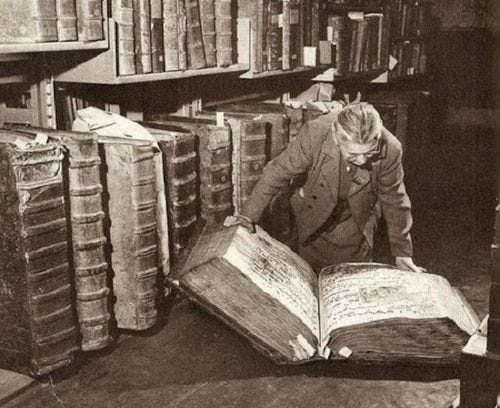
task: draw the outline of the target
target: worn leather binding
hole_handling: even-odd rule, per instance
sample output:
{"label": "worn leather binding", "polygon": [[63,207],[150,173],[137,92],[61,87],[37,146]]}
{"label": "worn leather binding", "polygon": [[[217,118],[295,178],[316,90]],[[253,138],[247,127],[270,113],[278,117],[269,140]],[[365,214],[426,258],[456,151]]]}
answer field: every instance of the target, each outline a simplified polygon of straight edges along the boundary
{"label": "worn leather binding", "polygon": [[196,226],[198,201],[197,192],[197,178],[195,144],[195,135],[190,131],[179,127],[169,126],[146,127],[157,141],[163,154],[163,162],[167,201],[169,233],[171,244],[171,254],[173,262],[177,261],[181,253],[188,243],[190,237]]}
{"label": "worn leather binding", "polygon": [[200,69],[206,67],[205,53],[204,51],[203,40],[200,17],[200,10],[198,0],[186,0],[187,31],[187,41],[188,63],[188,69]]}
{"label": "worn leather binding", "polygon": [[178,52],[179,70],[186,70],[188,67],[187,40],[187,20],[186,5],[185,0],[177,0],[177,36]]}
{"label": "worn leather binding", "polygon": [[220,67],[228,66],[232,64],[232,28],[231,5],[231,0],[215,0],[216,43],[217,61],[217,65]]}
{"label": "worn leather binding", "polygon": [[134,36],[134,19],[133,0],[113,0],[113,17],[116,23],[117,27],[118,55],[118,70],[120,75],[131,75],[136,74]]}
{"label": "worn leather binding", "polygon": [[57,19],[58,41],[75,41],[78,39],[77,26],[77,21],[75,0],[56,0],[57,15]]}
{"label": "worn leather binding", "polygon": [[134,0],[134,33],[135,57],[136,73],[139,74],[148,73],[152,72],[151,61],[151,23],[150,4],[149,0]]}
{"label": "worn leather binding", "polygon": [[268,41],[267,47],[268,55],[268,70],[282,70],[283,50],[283,37],[282,30],[283,32],[282,23],[280,26],[280,16],[282,15],[283,7],[282,1],[278,0],[269,0],[269,12],[268,33],[267,37]]}
{"label": "worn leather binding", "polygon": [[150,8],[151,12],[151,58],[152,72],[164,72],[164,61],[163,38],[163,29],[162,8],[162,4],[161,0],[151,0],[151,4]]}
{"label": "worn leather binding", "polygon": [[158,241],[156,211],[156,183],[154,165],[154,152],[152,146],[148,145],[141,146],[116,143],[104,143],[104,150],[107,169],[106,186],[109,197],[107,212],[110,224],[109,237],[112,250],[111,255],[111,263],[113,274],[113,293],[116,299],[114,311],[118,328],[137,330],[144,330],[153,326],[157,320]]}
{"label": "worn leather binding", "polygon": [[190,130],[196,135],[197,143],[197,152],[199,161],[200,215],[211,224],[221,224],[227,216],[233,214],[231,174],[231,141],[230,130],[227,125],[219,127],[214,119],[190,118],[157,114],[150,117],[151,121],[144,124],[153,127],[168,125],[178,126]]}
{"label": "worn leather binding", "polygon": [[199,0],[200,17],[204,49],[207,67],[213,67],[217,66],[216,45],[215,11],[215,0]]}
{"label": "worn leather binding", "polygon": [[78,33],[78,39],[81,41],[96,41],[104,38],[104,25],[102,4],[102,0],[77,0]]}
{"label": "worn leather binding", "polygon": [[172,71],[179,70],[179,57],[178,34],[177,4],[177,0],[162,0],[163,8],[163,41],[165,64],[165,71]]}
{"label": "worn leather binding", "polygon": [[12,132],[0,131],[0,183],[2,192],[0,196],[0,264],[0,281],[3,289],[0,299],[0,367],[37,376],[44,375],[72,363],[74,354],[78,349],[74,310],[71,299],[71,287],[67,247],[66,215],[64,205],[62,177],[62,148],[55,144],[16,147],[4,140],[16,140],[16,135]]}

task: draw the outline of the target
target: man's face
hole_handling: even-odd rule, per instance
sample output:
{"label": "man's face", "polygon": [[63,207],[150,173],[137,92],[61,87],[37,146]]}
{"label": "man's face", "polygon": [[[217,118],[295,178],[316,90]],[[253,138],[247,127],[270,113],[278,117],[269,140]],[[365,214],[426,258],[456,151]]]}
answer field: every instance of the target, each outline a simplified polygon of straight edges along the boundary
{"label": "man's face", "polygon": [[357,166],[363,166],[377,157],[380,152],[380,138],[375,138],[370,142],[366,144],[360,144],[356,143],[346,140],[339,141],[340,151],[341,149],[342,154],[346,161]]}

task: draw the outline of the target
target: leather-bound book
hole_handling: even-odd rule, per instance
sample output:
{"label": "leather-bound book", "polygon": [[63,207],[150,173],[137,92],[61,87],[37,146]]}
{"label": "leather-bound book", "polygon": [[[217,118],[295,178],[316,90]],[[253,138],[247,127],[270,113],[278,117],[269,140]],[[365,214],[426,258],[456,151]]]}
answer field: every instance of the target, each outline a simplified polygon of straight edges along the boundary
{"label": "leather-bound book", "polygon": [[187,40],[187,21],[186,4],[186,0],[177,0],[177,42],[178,50],[179,70],[186,70],[188,67]]}
{"label": "leather-bound book", "polygon": [[21,43],[44,42],[58,41],[56,0],[4,0],[1,2],[0,23],[0,43]]}
{"label": "leather-bound book", "polygon": [[268,41],[267,47],[268,53],[268,70],[281,70],[282,68],[283,51],[282,24],[280,24],[280,16],[282,15],[283,5],[282,1],[278,0],[269,0],[269,14],[268,33],[267,37]]}
{"label": "leather-bound book", "polygon": [[153,149],[151,145],[135,145],[124,143],[103,143],[106,167],[105,188],[108,194],[108,201],[105,207],[109,231],[109,237],[111,250],[111,264],[113,276],[113,294],[116,299],[114,306],[114,313],[118,328],[137,330],[144,330],[153,326],[157,320],[157,281],[159,276],[158,261],[157,211],[156,184]]}
{"label": "leather-bound book", "polygon": [[319,48],[319,43],[320,37],[319,33],[320,29],[320,0],[310,0],[311,14],[310,28],[311,32],[311,46]]}
{"label": "leather-bound book", "polygon": [[103,8],[102,0],[77,0],[78,36],[78,41],[93,41],[102,40],[104,37],[104,29]]}
{"label": "leather-bound book", "polygon": [[282,70],[290,70],[290,49],[291,45],[290,40],[291,29],[290,24],[290,0],[282,0],[282,43],[283,47],[282,56]]}
{"label": "leather-bound book", "polygon": [[200,17],[204,49],[207,67],[213,67],[217,66],[216,45],[216,35],[215,12],[215,0],[199,0]]}
{"label": "leather-bound book", "polygon": [[187,30],[187,40],[188,62],[188,69],[200,69],[206,67],[205,53],[204,51],[203,40],[200,17],[200,9],[198,0],[186,0]]}
{"label": "leather-bound book", "polygon": [[150,0],[134,0],[134,33],[136,73],[139,74],[149,73],[152,71],[151,62],[151,25],[150,4]]}
{"label": "leather-bound book", "polygon": [[80,333],[81,347],[84,351],[101,349],[109,344],[113,340],[110,334],[110,309],[108,279],[108,265],[106,259],[106,239],[103,226],[104,215],[102,202],[101,163],[98,150],[97,135],[90,133],[65,131],[14,125],[13,128],[35,137],[40,132],[46,134],[63,145],[67,153],[66,158],[63,162],[64,166],[63,177],[67,180],[64,184],[64,195],[69,209],[68,224],[71,235],[71,248],[70,265],[73,272],[74,290],[76,298],[76,307]]}
{"label": "leather-bound book", "polygon": [[465,298],[440,275],[399,270],[391,266],[377,263],[346,263],[327,267],[317,273],[301,258],[287,247],[273,239],[260,228],[253,234],[241,225],[204,232],[191,253],[179,278],[180,289],[191,299],[221,320],[251,343],[253,347],[276,363],[291,364],[330,360],[332,370],[350,365],[359,369],[359,364],[379,366],[450,367],[458,368],[462,348],[479,325],[479,320]]}
{"label": "leather-bound book", "polygon": [[152,72],[164,72],[164,61],[163,38],[163,27],[162,8],[162,4],[161,0],[151,0],[150,10],[151,12],[151,62]]}
{"label": "leather-bound book", "polygon": [[195,136],[191,131],[175,126],[149,126],[145,124],[148,130],[157,141],[162,153],[166,193],[171,256],[171,262],[175,263],[188,243],[197,223],[197,209],[198,205],[196,157],[195,146]]}
{"label": "leather-bound book", "polygon": [[75,0],[57,0],[56,4],[57,10],[57,19],[58,41],[75,41],[78,39],[77,24],[77,20],[76,7]]}
{"label": "leather-bound book", "polygon": [[189,118],[178,116],[160,115],[150,116],[151,121],[145,124],[150,127],[157,126],[172,125],[181,127],[192,131],[196,136],[197,151],[199,164],[199,184],[200,208],[201,216],[211,224],[221,224],[227,216],[233,214],[231,172],[231,137],[229,125],[217,126],[216,120],[199,118]]}
{"label": "leather-bound book", "polygon": [[178,33],[177,3],[177,0],[162,0],[163,8],[163,39],[164,53],[165,71],[174,71],[179,70],[179,56]]}
{"label": "leather-bound book", "polygon": [[289,51],[289,65],[290,69],[296,68],[300,63],[300,53],[301,55],[300,38],[301,34],[299,22],[300,20],[299,16],[300,10],[300,0],[289,0],[290,7],[290,15],[289,22],[290,26]]}
{"label": "leather-bound book", "polygon": [[0,299],[0,367],[35,375],[44,375],[72,363],[74,354],[78,349],[78,335],[72,298],[72,289],[68,258],[68,234],[63,192],[62,165],[63,150],[60,145],[51,143],[44,144],[22,143],[14,132],[1,130],[0,135],[0,265],[0,284],[2,288]]}
{"label": "leather-bound book", "polygon": [[225,67],[232,64],[232,45],[233,41],[232,30],[231,4],[231,0],[215,0],[215,11],[216,33],[217,66],[221,67]]}
{"label": "leather-bound book", "polygon": [[113,10],[112,8],[113,17],[117,26],[117,32],[118,66],[119,75],[132,75],[136,73],[134,35],[134,15],[133,0],[113,0]]}
{"label": "leather-bound book", "polygon": [[254,73],[260,73],[267,68],[267,60],[264,64],[264,53],[265,49],[264,40],[265,35],[264,22],[265,0],[257,0],[256,5],[256,11],[251,23],[251,71]]}

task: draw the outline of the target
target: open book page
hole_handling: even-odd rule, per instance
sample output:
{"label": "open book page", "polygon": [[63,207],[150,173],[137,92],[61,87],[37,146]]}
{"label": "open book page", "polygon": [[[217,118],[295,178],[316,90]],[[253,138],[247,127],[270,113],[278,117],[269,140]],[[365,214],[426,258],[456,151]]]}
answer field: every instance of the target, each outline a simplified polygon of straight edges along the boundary
{"label": "open book page", "polygon": [[[309,265],[304,260],[294,253],[286,246],[273,239],[264,230],[258,228],[256,233],[252,234],[243,227],[239,227],[234,238],[233,243],[223,257],[238,269],[263,291],[283,305],[289,311],[300,319],[311,331],[319,339],[319,320],[317,290],[317,278],[315,273]],[[318,344],[312,345],[315,351]]]}
{"label": "open book page", "polygon": [[391,318],[407,318],[414,319],[447,317],[453,320],[461,329],[470,334],[475,330],[477,319],[464,308],[455,292],[446,279],[440,276],[431,274],[402,271],[386,265],[371,263],[364,264],[342,264],[335,267],[325,268],[320,275],[322,307],[322,335],[321,344],[325,344],[332,330],[348,326],[361,324]]}

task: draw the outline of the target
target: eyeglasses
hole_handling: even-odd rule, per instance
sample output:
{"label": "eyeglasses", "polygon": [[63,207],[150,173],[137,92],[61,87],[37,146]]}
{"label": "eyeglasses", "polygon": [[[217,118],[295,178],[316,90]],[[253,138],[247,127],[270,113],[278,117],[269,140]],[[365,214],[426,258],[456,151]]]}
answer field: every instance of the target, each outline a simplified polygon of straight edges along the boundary
{"label": "eyeglasses", "polygon": [[345,158],[347,159],[364,158],[369,159],[374,157],[380,154],[382,146],[382,138],[378,138],[375,145],[371,146],[343,141],[345,142],[339,142],[339,146]]}

